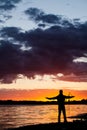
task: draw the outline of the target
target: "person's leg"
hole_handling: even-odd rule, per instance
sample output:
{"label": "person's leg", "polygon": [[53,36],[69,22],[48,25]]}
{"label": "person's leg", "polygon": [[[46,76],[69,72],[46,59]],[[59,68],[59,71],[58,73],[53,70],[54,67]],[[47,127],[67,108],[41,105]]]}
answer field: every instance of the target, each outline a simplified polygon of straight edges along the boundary
{"label": "person's leg", "polygon": [[58,121],[60,124],[60,120],[61,112],[61,108],[59,106],[58,111]]}
{"label": "person's leg", "polygon": [[64,122],[67,122],[66,115],[66,111],[64,106],[63,109],[63,110]]}

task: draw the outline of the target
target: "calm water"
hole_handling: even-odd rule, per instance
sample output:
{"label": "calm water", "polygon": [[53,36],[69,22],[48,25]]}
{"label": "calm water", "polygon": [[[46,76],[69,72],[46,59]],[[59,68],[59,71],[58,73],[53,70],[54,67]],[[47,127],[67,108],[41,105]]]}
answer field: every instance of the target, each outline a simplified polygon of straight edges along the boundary
{"label": "calm water", "polygon": [[[57,122],[57,105],[36,105],[32,106],[26,105],[22,105],[8,106],[10,105],[4,106],[5,105],[1,106],[0,107],[0,130],[5,130],[7,128],[17,127],[21,126],[34,124],[45,123]],[[68,116],[74,115],[82,113],[87,113],[87,105],[66,105],[66,109],[67,115]],[[72,121],[71,119],[67,118],[68,121]],[[62,120],[63,122],[63,119]]]}

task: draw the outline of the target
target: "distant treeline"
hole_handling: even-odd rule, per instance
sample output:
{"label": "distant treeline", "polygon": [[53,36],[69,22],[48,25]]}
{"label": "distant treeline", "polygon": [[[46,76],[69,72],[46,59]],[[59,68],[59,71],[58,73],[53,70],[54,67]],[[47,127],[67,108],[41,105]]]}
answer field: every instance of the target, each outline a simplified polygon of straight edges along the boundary
{"label": "distant treeline", "polygon": [[[0,100],[0,105],[56,105],[57,103],[57,101],[20,101],[6,100]],[[87,104],[87,99],[83,99],[81,100],[77,101],[79,100],[67,101],[66,100],[65,104],[75,104],[73,105],[78,104]]]}

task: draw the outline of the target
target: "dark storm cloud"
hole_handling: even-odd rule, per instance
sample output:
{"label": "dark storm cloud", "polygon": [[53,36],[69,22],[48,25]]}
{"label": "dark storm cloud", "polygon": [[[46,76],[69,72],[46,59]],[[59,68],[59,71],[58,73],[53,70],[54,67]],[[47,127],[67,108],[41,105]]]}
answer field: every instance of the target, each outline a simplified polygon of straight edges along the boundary
{"label": "dark storm cloud", "polygon": [[39,27],[43,27],[43,28],[48,25],[52,25],[56,24],[54,25],[65,26],[63,27],[67,26],[65,27],[69,26],[69,27],[73,26],[74,23],[74,26],[78,26],[80,23],[80,19],[76,19],[78,18],[71,20],[72,19],[67,19],[65,16],[61,15],[47,14],[42,10],[41,9],[30,7],[32,8],[28,8],[27,11],[26,9],[24,13],[29,17],[29,21],[31,19],[32,20],[36,23],[37,23]]}
{"label": "dark storm cloud", "polygon": [[[12,82],[13,78],[12,80],[12,77],[16,77],[18,72],[18,70],[22,69],[19,67],[21,67],[21,63],[20,63],[22,59],[20,61],[21,54],[20,49],[19,51],[20,45],[14,45],[12,44],[8,41],[1,40],[0,43],[0,81],[5,83],[6,81],[7,83],[9,82],[7,81]],[[11,74],[11,77],[8,75]],[[11,78],[11,81],[10,80]]]}
{"label": "dark storm cloud", "polygon": [[[6,27],[2,29],[1,30],[1,35],[2,37],[6,37],[7,35],[8,38],[11,37],[15,39],[17,39],[18,35],[19,36],[21,28],[20,30],[20,28],[12,27]],[[19,40],[20,40],[20,39],[19,38]]]}
{"label": "dark storm cloud", "polygon": [[30,18],[36,22],[40,22],[52,24],[56,24],[60,23],[61,19],[61,16],[57,15],[59,16],[52,14],[45,14],[42,10],[35,8],[30,8],[26,10],[25,13],[25,14],[29,16],[29,18]]}
{"label": "dark storm cloud", "polygon": [[[43,29],[38,28],[33,30],[31,30],[24,32],[20,29],[15,27],[6,27],[0,30],[0,34],[3,39],[0,43],[0,78],[2,82],[9,82],[13,79],[19,74],[21,74],[25,75],[29,77],[33,77],[37,74],[43,75],[44,74],[53,74],[55,75],[59,73],[63,73],[65,75],[70,75],[72,72],[76,77],[80,76],[87,75],[87,63],[77,63],[73,62],[74,59],[78,57],[86,57],[87,51],[87,22],[78,24],[77,26],[77,23],[72,25],[70,22],[66,22],[68,23],[64,25],[66,26],[55,26],[55,25],[43,30]],[[32,47],[30,50],[22,50],[21,48],[24,44],[25,48]],[[77,81],[81,81],[81,77],[80,79],[79,77]],[[20,43],[17,45],[14,43],[16,42]],[[13,78],[9,78],[12,77],[9,75],[13,75]],[[84,79],[82,80],[87,81],[86,79],[84,80]]]}
{"label": "dark storm cloud", "polygon": [[11,13],[7,11],[10,11],[16,7],[16,3],[17,5],[20,1],[21,3],[21,0],[0,0],[0,19],[2,22],[3,23],[7,20],[13,17],[12,16],[8,14]]}
{"label": "dark storm cloud", "polygon": [[17,6],[15,5],[21,1],[22,0],[0,0],[0,10],[2,11],[6,11],[11,10]]}

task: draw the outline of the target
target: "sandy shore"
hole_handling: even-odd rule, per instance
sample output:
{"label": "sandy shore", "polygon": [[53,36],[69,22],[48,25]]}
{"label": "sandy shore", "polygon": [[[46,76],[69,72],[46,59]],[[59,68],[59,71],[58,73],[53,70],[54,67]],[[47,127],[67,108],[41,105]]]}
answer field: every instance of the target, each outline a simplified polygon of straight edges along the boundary
{"label": "sandy shore", "polygon": [[47,130],[45,129],[49,130],[47,129],[51,130],[49,129],[58,130],[87,130],[87,121],[74,121],[74,122],[60,123],[52,123],[44,124],[32,125],[26,126],[15,128],[10,128],[7,130],[26,130],[39,129],[43,129]]}

